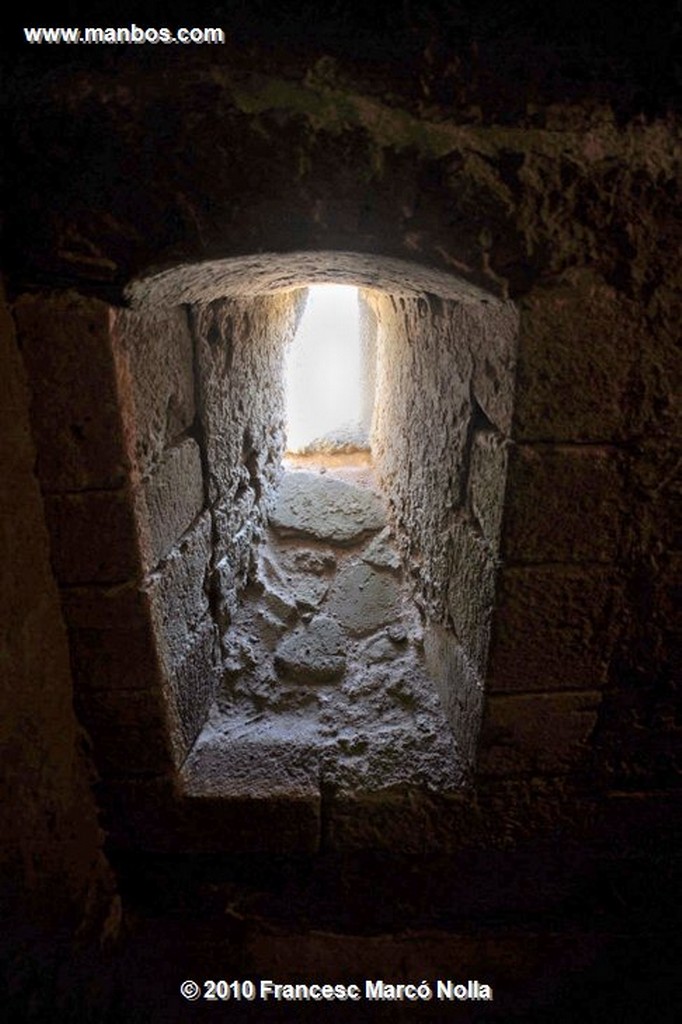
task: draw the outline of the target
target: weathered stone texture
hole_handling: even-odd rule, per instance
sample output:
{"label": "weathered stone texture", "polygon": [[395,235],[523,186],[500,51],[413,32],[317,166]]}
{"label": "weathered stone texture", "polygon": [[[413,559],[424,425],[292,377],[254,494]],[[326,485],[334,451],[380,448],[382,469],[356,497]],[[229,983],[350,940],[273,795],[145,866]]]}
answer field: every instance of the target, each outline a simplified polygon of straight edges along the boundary
{"label": "weathered stone texture", "polygon": [[524,299],[521,312],[517,385],[518,398],[514,420],[514,438],[520,441],[612,441],[629,436],[635,424],[633,418],[637,410],[638,396],[633,381],[635,362],[641,347],[647,345],[638,330],[637,314],[631,303],[591,271],[573,271],[558,282],[535,290]]}
{"label": "weathered stone texture", "polygon": [[333,681],[343,675],[346,663],[344,648],[344,632],[336,619],[327,615],[321,615],[316,617],[309,623],[286,635],[278,646],[275,655],[275,666],[283,674],[301,682],[320,683]]}
{"label": "weathered stone texture", "polygon": [[[21,977],[26,977],[26,963],[35,963],[43,972],[61,943],[71,944],[80,928],[80,941],[86,946],[92,938],[97,946],[109,917],[109,935],[115,934],[117,922],[113,880],[104,857],[95,801],[90,786],[92,765],[84,750],[82,729],[74,714],[68,650],[57,590],[49,567],[49,542],[38,484],[34,472],[36,456],[29,419],[29,389],[3,294],[0,315],[0,457],[3,485],[0,494],[0,610],[1,629],[0,716],[3,724],[0,739],[0,901],[3,907],[2,951],[9,963],[22,964]],[[41,960],[24,940],[40,936]],[[22,988],[16,1016],[21,1016],[29,998]],[[34,973],[29,969],[32,980],[31,999],[35,990]],[[12,969],[14,981],[20,981],[20,974]]]}
{"label": "weathered stone texture", "polygon": [[178,445],[167,449],[152,476],[141,485],[138,504],[138,517],[143,540],[144,560],[146,568],[153,568],[169,551],[196,519],[204,505],[204,490],[200,449],[192,438],[188,438]]}
{"label": "weathered stone texture", "polygon": [[509,448],[506,439],[495,430],[475,430],[471,443],[468,488],[468,500],[470,511],[483,536],[494,551],[498,549],[504,505]]}
{"label": "weathered stone texture", "polygon": [[475,770],[484,699],[483,677],[471,662],[465,650],[450,630],[432,624],[425,633],[424,646],[427,666],[435,684],[458,746],[459,753],[469,773],[473,774]]}
{"label": "weathered stone texture", "polygon": [[230,500],[251,489],[256,504],[265,506],[270,498],[283,448],[283,393],[282,370],[284,350],[295,329],[300,298],[295,293],[245,300],[224,300],[194,308],[193,330],[197,340],[199,379],[209,475],[209,501]]}
{"label": "weathered stone texture", "polygon": [[128,487],[115,491],[96,491],[80,493],[47,495],[45,499],[45,511],[50,532],[52,565],[56,576],[61,584],[105,583],[124,581],[139,573],[140,565],[139,537],[132,494]]}
{"label": "weathered stone texture", "polygon": [[[507,437],[511,424],[517,317],[510,304],[379,297],[370,298],[379,323],[377,398],[373,443],[379,474],[390,501],[402,551],[414,577],[416,593],[430,627],[447,627],[454,646],[462,645],[461,679],[448,669],[431,670],[445,688],[442,697],[450,713],[453,730],[471,758],[477,732],[471,715],[465,716],[471,727],[462,732],[460,691],[473,692],[466,679],[485,672],[507,464]],[[466,705],[481,707],[479,692]]]}
{"label": "weathered stone texture", "polygon": [[609,568],[558,566],[530,566],[522,568],[507,568],[500,574],[494,631],[491,644],[488,683],[489,690],[547,691],[564,689],[585,690],[601,689],[606,685],[614,644],[622,620],[624,596],[621,576]]}
{"label": "weathered stone texture", "polygon": [[427,561],[426,573],[436,556],[433,550],[454,508],[461,507],[466,477],[466,444],[471,412],[472,356],[465,343],[466,320],[461,307],[448,303],[443,305],[447,312],[432,314],[427,300],[381,297],[374,300],[379,326],[376,409],[372,445],[382,482],[393,504],[404,535]]}
{"label": "weathered stone texture", "polygon": [[125,382],[129,390],[129,401],[127,427],[131,441],[131,454],[135,459],[137,471],[142,477],[149,474],[170,446],[192,425],[195,413],[194,401],[195,387],[193,360],[193,344],[185,307],[178,306],[169,308],[154,307],[139,311],[117,309],[112,319],[113,342],[120,360],[125,360]]}
{"label": "weathered stone texture", "polygon": [[[472,392],[478,404],[489,421],[502,435],[509,436],[511,429],[515,398],[515,372],[517,356],[518,312],[511,302],[495,302],[489,299],[477,302],[472,300],[462,305],[463,322],[457,326],[458,346],[465,346],[471,353],[473,361]],[[451,314],[452,308],[446,303],[447,314]]]}
{"label": "weathered stone texture", "polygon": [[351,543],[361,538],[363,534],[380,529],[386,524],[386,512],[380,499],[372,490],[359,488],[328,476],[302,472],[290,472],[285,474],[277,493],[276,503],[269,518],[271,526],[283,536],[291,536],[335,543]]}
{"label": "weathered stone texture", "polygon": [[174,767],[179,768],[184,761],[193,743],[203,726],[221,678],[220,669],[218,637],[215,624],[208,618],[187,636],[182,652],[175,649],[172,658],[166,664],[164,687],[167,703],[166,730],[170,735],[174,759]]}
{"label": "weathered stone texture", "polygon": [[197,349],[199,393],[201,397],[201,427],[205,445],[208,501],[213,513],[215,535],[214,574],[221,614],[228,619],[234,612],[236,597],[252,570],[251,547],[260,537],[273,498],[284,445],[284,405],[282,368],[285,348],[292,338],[302,306],[302,293],[294,292],[248,300],[224,300],[194,308],[191,321]]}
{"label": "weathered stone texture", "polygon": [[400,599],[400,592],[393,574],[362,564],[355,564],[340,571],[330,592],[327,605],[329,611],[351,635],[358,636],[365,635],[393,622],[399,617]]}
{"label": "weathered stone texture", "polygon": [[[33,397],[33,453],[17,351],[2,338],[0,385],[2,468],[2,798],[0,826],[3,944],[10,942],[8,1020],[184,1019],[176,985],[181,977],[348,980],[355,972],[393,981],[491,972],[496,1002],[445,1009],[499,1021],[679,1020],[679,749],[679,606],[680,238],[678,4],[653,4],[629,20],[622,4],[424,3],[332,6],[298,24],[286,5],[211,4],[227,35],[224,47],[17,47],[6,80],[4,250]],[[482,777],[450,798],[406,784],[410,747],[395,747],[398,785],[384,793],[318,795],[326,769],[308,750],[300,761],[275,740],[248,752],[222,734],[183,798],[171,778],[207,697],[212,610],[230,616],[253,567],[252,554],[278,461],[281,428],[260,429],[274,396],[259,388],[275,358],[246,373],[237,355],[266,334],[267,310],[289,300],[255,298],[259,293],[333,279],[387,290],[385,321],[407,340],[386,436],[407,458],[385,456],[395,516],[427,618],[446,634],[424,637],[447,670],[442,693],[454,719],[475,718],[490,596],[510,402],[508,349],[493,302],[488,339],[466,354],[443,325],[468,300],[485,304],[473,285],[520,303],[520,354],[500,602],[496,615]],[[205,576],[204,543],[182,514],[159,537],[158,560],[142,564],[131,510],[119,532],[99,503],[130,496],[188,436],[200,447],[215,556],[207,581],[185,579],[175,548],[191,538],[186,558]],[[32,475],[34,459],[57,528],[52,559],[72,581],[63,596],[89,737],[105,772],[168,770],[110,786],[105,824],[125,891],[126,943],[107,958],[104,943],[83,943],[90,924],[102,939],[114,929],[80,728],[76,719],[40,496]],[[223,359],[223,333],[236,340],[234,360],[215,365],[216,429],[192,412],[188,339],[176,302],[204,304],[204,348]],[[150,757],[164,728],[138,676],[153,677],[148,609],[155,598],[177,752]],[[344,699],[346,751],[361,742],[366,695],[381,721],[417,692],[408,666],[399,689],[349,690]],[[137,328],[111,350],[105,305],[85,295],[159,308],[120,315]],[[385,631],[366,640],[370,682],[380,680],[392,642]],[[205,305],[228,295],[240,306],[229,332]],[[117,976],[116,999],[84,1007],[110,968]],[[414,1006],[376,1006],[377,1016],[412,1020]],[[160,573],[154,594],[135,593],[150,565]],[[67,287],[79,294],[26,297],[26,290]],[[429,386],[423,406],[412,400],[422,378]],[[433,999],[423,1016],[448,1017]]]}
{"label": "weathered stone texture", "polygon": [[147,577],[144,583],[144,591],[148,596],[156,629],[170,666],[183,651],[187,638],[210,613],[208,592],[211,548],[211,519],[206,513],[191,531],[185,534],[180,544],[173,549],[157,570]]}
{"label": "weathered stone texture", "polygon": [[506,507],[503,528],[503,553],[510,562],[534,563],[551,562],[610,562],[618,558],[624,505],[621,460],[617,451],[607,448],[587,446],[523,446],[511,448],[508,474]]}
{"label": "weathered stone texture", "polygon": [[68,491],[119,488],[127,478],[130,461],[120,401],[116,362],[110,339],[111,308],[103,302],[72,292],[22,295],[14,306],[20,343],[29,375],[32,395],[32,425],[38,453],[37,471],[43,491]]}

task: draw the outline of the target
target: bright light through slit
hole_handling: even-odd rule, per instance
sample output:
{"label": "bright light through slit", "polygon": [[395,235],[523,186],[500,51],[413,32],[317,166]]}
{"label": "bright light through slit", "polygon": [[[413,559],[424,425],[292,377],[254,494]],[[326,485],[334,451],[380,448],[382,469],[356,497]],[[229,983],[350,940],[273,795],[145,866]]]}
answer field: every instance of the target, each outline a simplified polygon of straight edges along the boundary
{"label": "bright light through slit", "polygon": [[309,288],[306,306],[296,335],[287,353],[285,372],[287,430],[287,450],[293,453],[308,450],[338,448],[344,446],[363,446],[361,419],[361,365],[358,290],[355,286],[335,285],[318,285]]}

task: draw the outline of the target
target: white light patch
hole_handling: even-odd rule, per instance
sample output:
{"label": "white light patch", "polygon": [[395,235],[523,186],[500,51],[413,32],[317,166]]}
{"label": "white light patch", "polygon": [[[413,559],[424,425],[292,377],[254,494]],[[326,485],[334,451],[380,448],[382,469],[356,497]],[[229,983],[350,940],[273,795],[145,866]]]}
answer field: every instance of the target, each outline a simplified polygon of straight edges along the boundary
{"label": "white light patch", "polygon": [[310,287],[306,306],[296,335],[287,353],[285,371],[287,430],[287,450],[293,453],[313,449],[363,443],[361,425],[361,365],[358,291],[356,287],[343,285],[319,285]]}

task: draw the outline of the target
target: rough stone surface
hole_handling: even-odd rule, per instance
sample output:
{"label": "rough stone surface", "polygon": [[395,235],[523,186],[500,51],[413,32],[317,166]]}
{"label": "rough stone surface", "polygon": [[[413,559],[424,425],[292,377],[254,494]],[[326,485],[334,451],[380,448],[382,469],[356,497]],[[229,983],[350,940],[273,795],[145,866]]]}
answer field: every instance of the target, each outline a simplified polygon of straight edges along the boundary
{"label": "rough stone surface", "polygon": [[[258,556],[258,571],[254,583],[243,593],[242,602],[224,636],[226,680],[215,712],[198,743],[208,742],[216,729],[252,744],[255,757],[260,744],[278,736],[293,748],[315,749],[323,786],[330,792],[379,792],[404,784],[445,792],[461,787],[465,777],[461,756],[425,667],[421,624],[400,570],[377,570],[364,560],[374,541],[309,548],[310,540],[284,537],[272,529]],[[387,531],[381,538],[380,557],[393,567],[398,554]],[[315,615],[306,601],[310,586],[324,588]],[[275,616],[267,595],[276,586],[285,616]]]}
{"label": "rough stone surface", "polygon": [[507,559],[524,563],[561,562],[569,563],[592,562],[608,563],[617,557],[621,533],[621,518],[624,501],[619,454],[614,450],[597,446],[554,447],[522,445],[511,448],[508,485],[508,497],[502,540],[503,552]]}
{"label": "rough stone surface", "polygon": [[177,815],[171,833],[162,834],[161,841],[172,847],[180,836],[180,847],[203,851],[245,852],[251,856],[266,851],[279,855],[288,851],[313,853],[319,848],[321,803],[319,754],[314,747],[276,734],[254,736],[246,726],[224,734],[219,723],[215,729],[206,728],[182,769],[181,783],[183,794],[181,814]]}
{"label": "rough stone surface", "polygon": [[201,729],[204,724],[221,679],[221,667],[218,655],[219,646],[215,624],[207,618],[187,637],[182,652],[174,651],[172,660],[167,664],[164,683],[168,710],[168,723],[175,767],[179,768],[183,763]]}
{"label": "rough stone surface", "polygon": [[[12,970],[20,991],[15,1007],[5,1006],[8,1016],[20,1019],[30,999],[36,997],[38,972],[49,973],[56,958],[67,962],[75,947],[77,931],[81,945],[93,954],[106,932],[114,938],[120,919],[120,904],[115,899],[115,882],[103,852],[96,802],[89,784],[94,768],[83,743],[83,730],[74,712],[68,648],[58,593],[49,565],[49,542],[38,483],[34,471],[36,455],[29,424],[29,391],[3,293],[0,297],[0,461],[4,470],[0,498],[0,616],[2,621],[0,707],[3,726],[0,741],[0,901],[3,907],[3,965],[22,964],[21,975]],[[20,980],[28,967],[32,979],[30,996]],[[40,936],[40,951],[34,948],[36,936]]]}
{"label": "rough stone surface", "polygon": [[[637,398],[630,385],[637,345],[636,333],[632,330],[638,316],[632,303],[591,270],[568,272],[562,280],[532,293],[524,300],[519,352],[518,391],[514,436],[518,441],[610,441],[627,435],[636,412]],[[546,344],[549,336],[552,340],[551,348]]]}
{"label": "rough stone surface", "polygon": [[44,491],[68,491],[118,488],[124,484],[129,466],[128,440],[124,429],[116,362],[110,339],[111,308],[99,300],[84,297],[76,292],[55,293],[22,296],[15,308],[18,334],[30,379],[32,395],[33,429],[38,449],[37,470]]}
{"label": "rough stone surface", "polygon": [[497,550],[499,543],[507,475],[508,447],[503,436],[496,431],[486,430],[477,430],[474,435],[471,446],[468,488],[468,498],[472,515],[493,550]]}
{"label": "rough stone surface", "polygon": [[[377,401],[373,443],[379,477],[390,501],[402,557],[411,568],[417,598],[430,624],[452,629],[478,672],[483,670],[487,654],[506,475],[505,439],[511,424],[517,317],[512,305],[493,301],[485,305],[432,299],[392,298],[374,295],[371,300],[379,326]],[[410,409],[408,425],[404,409]]]}
{"label": "rough stone surface", "polygon": [[365,562],[377,568],[398,570],[401,564],[398,553],[394,545],[390,543],[391,535],[390,530],[387,526],[377,537],[375,537],[365,549],[362,557]]}
{"label": "rough stone surface", "polygon": [[[354,970],[380,978],[431,978],[488,967],[496,988],[494,1005],[461,1010],[503,1021],[680,1018],[675,951],[679,942],[680,761],[675,610],[679,572],[680,288],[679,76],[675,64],[679,15],[673,3],[649,5],[643,18],[627,20],[620,4],[450,3],[423,2],[373,7],[343,3],[298,20],[287,5],[217,4],[224,47],[17,47],[6,70],[4,265],[13,299],[42,287],[169,307],[332,278],[386,288],[396,301],[409,295],[409,336],[421,302],[427,334],[437,298],[486,303],[471,285],[518,302],[521,316],[516,442],[584,449],[534,482],[509,474],[507,496],[522,562],[565,573],[567,629],[558,636],[552,625],[564,607],[547,575],[550,658],[529,650],[529,663],[554,686],[563,646],[571,673],[595,650],[596,727],[579,734],[577,775],[548,758],[579,711],[575,692],[548,706],[541,692],[491,707],[518,742],[495,753],[500,772],[445,800],[402,782],[389,793],[326,793],[323,814],[296,817],[293,804],[179,797],[170,780],[142,780],[104,818],[123,893],[126,924],[115,958],[105,952],[115,918],[101,899],[96,811],[88,786],[49,568],[16,349],[2,350],[3,729],[2,892],[16,908],[2,930],[10,945],[7,1019],[176,1021],[189,1016],[175,993],[181,977],[347,978]],[[50,365],[42,391],[31,386],[39,475],[54,463],[54,485],[121,490],[120,437],[107,421],[107,391],[98,385],[98,324],[90,340],[57,328],[57,303],[53,325],[75,359],[84,392],[93,381],[95,421],[62,389],[59,351],[26,363],[31,377]],[[431,479],[413,446],[431,421],[407,400],[396,445],[413,451],[398,474],[442,485],[432,496],[447,530],[460,515],[477,532],[467,501],[448,445]],[[394,500],[396,528],[414,536],[409,559],[417,596],[462,567],[433,573],[446,533],[418,523],[430,483],[413,507]],[[496,637],[525,616],[541,631],[542,584],[527,577],[511,585],[494,617]],[[483,353],[467,380],[475,430],[503,426]],[[397,714],[383,663],[373,664],[373,707]],[[242,529],[235,516],[224,540],[214,522],[215,560],[240,577],[228,547]],[[574,606],[580,588],[573,570],[597,591],[590,628]],[[614,574],[614,622],[605,614],[596,570]],[[241,482],[214,500],[248,518],[250,506],[236,495]],[[191,851],[228,848],[231,835],[247,857],[194,857]],[[602,472],[595,447],[616,447],[618,473]],[[53,431],[49,400],[79,414]],[[414,1007],[395,1003],[376,1013],[411,1020]],[[451,610],[444,599],[432,619],[447,629]],[[258,299],[242,337],[258,335]],[[112,708],[91,744],[107,743]],[[102,438],[101,451],[81,452],[81,438]],[[197,416],[191,435],[204,448],[204,422]],[[289,856],[300,830],[308,857]],[[240,384],[225,411],[238,420]],[[438,1020],[444,1008],[433,999],[423,1014]],[[105,996],[112,970],[119,976],[113,999]],[[452,384],[446,359],[435,383]]]}
{"label": "rough stone surface", "polygon": [[169,551],[200,513],[204,505],[204,494],[201,459],[199,448],[194,439],[188,438],[179,445],[168,449],[150,479],[143,484],[140,506],[140,521],[146,543],[145,555],[148,567],[153,568]]}
{"label": "rough stone surface", "polygon": [[208,491],[210,503],[239,500],[249,493],[261,519],[268,507],[283,451],[283,400],[282,365],[285,346],[294,333],[301,305],[301,297],[295,294],[262,297],[251,301],[225,300],[197,308],[192,319],[192,329],[197,345],[201,416],[206,442],[206,453],[209,472]]}
{"label": "rough stone surface", "polygon": [[275,653],[275,667],[282,673],[302,682],[328,682],[338,678],[343,674],[346,662],[344,654],[344,634],[339,624],[335,619],[325,615],[320,615],[282,640]]}
{"label": "rough stone surface", "polygon": [[45,511],[50,532],[52,565],[57,579],[63,584],[103,583],[124,581],[139,572],[140,556],[139,528],[135,518],[133,496],[127,488],[115,491],[100,491],[46,496]]}
{"label": "rough stone surface", "polygon": [[211,545],[210,540],[211,523],[208,515],[204,514],[195,527],[186,533],[178,546],[173,549],[158,569],[147,577],[144,583],[144,590],[148,594],[156,629],[168,662],[170,666],[182,652],[187,638],[210,613],[208,595]]}
{"label": "rough stone surface", "polygon": [[337,543],[350,543],[365,534],[382,528],[386,523],[385,511],[379,498],[370,490],[362,489],[325,475],[296,472],[285,474],[277,496],[277,501],[270,518],[271,527],[284,536],[293,536]]}
{"label": "rough stone surface", "polygon": [[214,524],[213,581],[215,606],[221,621],[229,622],[236,612],[238,596],[254,571],[252,548],[259,542],[273,498],[284,446],[282,366],[285,348],[294,333],[302,307],[302,293],[267,296],[252,300],[223,300],[195,308],[190,323],[196,346],[201,428],[207,472],[206,489]]}
{"label": "rough stone surface", "polygon": [[475,774],[484,702],[484,691],[483,676],[470,659],[465,648],[450,631],[436,625],[431,625],[424,636],[424,651],[427,668],[435,685],[458,747],[459,753],[469,778]]}
{"label": "rough stone surface", "polygon": [[542,691],[566,689],[602,689],[606,684],[623,605],[622,581],[608,567],[530,566],[503,570],[499,583],[497,628],[491,643],[488,683],[490,691]]}
{"label": "rough stone surface", "polygon": [[146,476],[168,448],[192,425],[195,413],[194,394],[193,342],[189,329],[186,309],[181,306],[168,308],[152,308],[141,311],[117,310],[111,328],[118,359],[125,360],[125,382],[130,391],[127,425],[138,473]]}
{"label": "rough stone surface", "polygon": [[399,590],[392,574],[383,573],[365,564],[356,564],[343,569],[338,575],[330,592],[327,606],[330,612],[352,636],[366,635],[395,620],[400,615]]}

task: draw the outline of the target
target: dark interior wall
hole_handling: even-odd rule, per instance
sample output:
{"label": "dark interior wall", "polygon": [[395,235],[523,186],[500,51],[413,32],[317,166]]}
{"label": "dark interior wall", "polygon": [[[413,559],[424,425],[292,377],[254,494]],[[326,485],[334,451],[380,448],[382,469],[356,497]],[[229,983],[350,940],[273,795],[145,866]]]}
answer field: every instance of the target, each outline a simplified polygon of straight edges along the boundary
{"label": "dark interior wall", "polygon": [[[152,863],[139,852],[116,860],[128,918],[139,930],[128,946],[139,994],[166,958],[169,990],[184,972],[183,948],[256,969],[350,971],[359,958],[378,969],[444,970],[448,963],[490,964],[517,1000],[553,1006],[552,1019],[577,1019],[591,1010],[640,1021],[653,977],[675,1020],[672,963],[680,779],[674,608],[679,592],[679,426],[679,253],[677,135],[669,55],[675,20],[661,6],[639,25],[583,5],[546,6],[539,22],[522,3],[496,15],[488,5],[403,6],[391,31],[378,13],[356,21],[337,7],[308,23],[225,13],[231,36],[219,52],[21,50],[8,85],[6,275],[18,321],[37,287],[77,289],[76,319],[95,294],[118,305],[128,281],[155,268],[264,251],[336,249],[404,258],[462,277],[516,301],[521,314],[516,403],[488,688],[488,714],[476,791],[447,802],[394,793],[379,805],[349,805],[326,823],[323,856],[306,865]],[[92,801],[83,783],[67,668],[26,426],[27,396],[12,383],[3,435],[10,441],[2,513],[10,523],[7,624],[8,737],[7,878],[50,941],[86,909],[98,842]],[[81,627],[105,632],[125,621],[98,603],[94,586],[80,605]],[[119,488],[133,461],[124,437],[106,488]],[[42,481],[48,517],[75,500]],[[3,355],[3,384],[22,375],[14,342]],[[36,443],[50,403],[44,395],[32,425]],[[403,936],[407,919],[433,936]],[[97,379],[97,360],[84,353],[90,381]],[[581,970],[584,997],[566,980]],[[612,972],[625,980],[615,1005]],[[93,899],[105,921],[109,898]],[[147,1007],[160,1014],[151,984]],[[63,492],[87,486],[87,473]],[[37,472],[54,472],[56,455]]]}
{"label": "dark interior wall", "polygon": [[2,519],[2,651],[1,662],[2,736],[2,799],[0,803],[2,936],[0,943],[4,965],[2,991],[8,1014],[23,1012],[26,991],[33,991],[37,1003],[64,1000],[78,973],[58,979],[78,947],[89,954],[102,942],[115,937],[120,923],[120,906],[115,895],[115,884],[102,850],[103,839],[91,786],[94,775],[87,738],[74,713],[67,637],[49,561],[49,545],[40,490],[34,474],[35,448],[29,424],[27,383],[8,308],[4,304],[0,334],[2,350],[2,397],[0,401],[0,444],[2,452],[3,484],[0,508]]}

